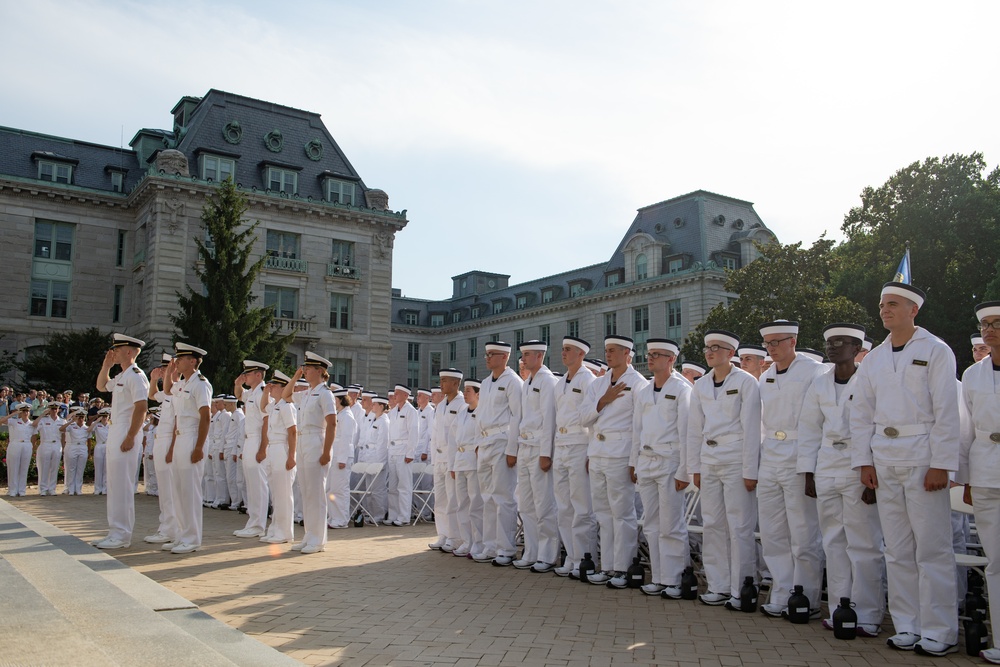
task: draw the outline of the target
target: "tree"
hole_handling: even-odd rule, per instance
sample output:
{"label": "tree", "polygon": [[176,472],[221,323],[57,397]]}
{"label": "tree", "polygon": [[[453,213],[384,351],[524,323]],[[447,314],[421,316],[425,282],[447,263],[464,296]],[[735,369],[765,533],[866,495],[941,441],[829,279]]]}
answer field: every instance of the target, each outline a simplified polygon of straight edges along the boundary
{"label": "tree", "polygon": [[968,337],[975,327],[974,306],[987,298],[987,294],[1000,292],[1000,283],[995,282],[999,255],[997,239],[1000,231],[1000,168],[985,174],[987,167],[981,152],[968,155],[953,155],[916,162],[898,171],[878,189],[866,187],[861,194],[862,203],[847,214],[842,227],[847,239],[835,252],[839,260],[834,275],[835,291],[863,305],[876,322],[881,285],[892,279],[908,240],[911,248],[912,283],[927,293],[928,298],[916,322],[949,343],[955,351],[962,369],[972,361]]}
{"label": "tree", "polygon": [[262,269],[266,257],[252,260],[252,247],[257,238],[254,233],[260,222],[254,222],[241,230],[244,215],[250,206],[246,198],[228,178],[208,200],[201,216],[210,240],[209,246],[196,237],[199,257],[204,267],[196,267],[196,273],[205,288],[203,295],[188,287],[186,295],[178,294],[178,313],[170,317],[176,328],[174,341],[182,341],[205,349],[208,353],[202,365],[202,372],[219,388],[227,387],[241,372],[243,359],[252,358],[279,367],[283,362],[287,346],[295,334],[280,336],[274,330],[274,310],[269,307],[254,307],[253,285]]}
{"label": "tree", "polygon": [[710,329],[725,329],[737,334],[744,342],[760,344],[759,325],[779,318],[800,321],[798,346],[822,349],[822,330],[826,325],[837,322],[852,322],[871,328],[872,319],[860,305],[832,291],[829,278],[836,267],[837,259],[832,251],[833,241],[821,237],[809,249],[803,249],[801,243],[786,245],[776,243],[760,246],[761,257],[741,269],[729,272],[724,289],[738,294],[739,298],[728,305],[721,303],[714,308],[703,322],[690,333],[682,349],[685,358],[701,361],[704,332]]}
{"label": "tree", "polygon": [[27,356],[15,365],[24,375],[24,382],[28,387],[59,392],[70,388],[77,396],[80,392],[95,395],[95,383],[105,355],[112,342],[112,335],[94,327],[81,331],[69,331],[50,334],[40,349]]}

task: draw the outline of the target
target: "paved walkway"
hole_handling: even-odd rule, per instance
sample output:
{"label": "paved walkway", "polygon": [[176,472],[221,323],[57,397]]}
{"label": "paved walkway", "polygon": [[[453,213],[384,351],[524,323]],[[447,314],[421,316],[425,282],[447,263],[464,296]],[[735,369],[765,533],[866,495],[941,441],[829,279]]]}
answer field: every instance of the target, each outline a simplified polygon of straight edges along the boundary
{"label": "paved walkway", "polygon": [[[327,552],[305,556],[288,552],[288,545],[275,546],[234,538],[231,531],[244,525],[245,517],[232,511],[205,510],[205,550],[185,556],[169,555],[141,542],[141,537],[156,531],[157,499],[136,495],[136,538],[131,549],[108,552],[120,561],[197,605],[203,612],[308,665],[535,666],[676,665],[705,667],[711,665],[966,665],[983,663],[960,654],[936,659],[890,650],[881,639],[837,641],[815,621],[803,627],[757,614],[744,614],[698,603],[666,601],[629,590],[614,590],[544,575],[481,564],[426,549],[433,537],[433,526],[331,530]],[[12,505],[85,540],[102,537],[106,530],[104,497],[29,497],[9,499]]]}

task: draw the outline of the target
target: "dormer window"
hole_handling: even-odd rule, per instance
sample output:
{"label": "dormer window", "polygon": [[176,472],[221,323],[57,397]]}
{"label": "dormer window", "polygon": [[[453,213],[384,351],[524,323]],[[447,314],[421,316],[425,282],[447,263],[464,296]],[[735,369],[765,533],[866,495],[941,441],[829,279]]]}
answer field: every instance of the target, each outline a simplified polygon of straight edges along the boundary
{"label": "dormer window", "polygon": [[72,180],[73,165],[64,163],[45,161],[38,161],[38,178],[41,180],[69,184]]}
{"label": "dormer window", "polygon": [[330,202],[351,205],[355,205],[355,184],[353,183],[332,178],[326,178],[326,199]]}
{"label": "dormer window", "polygon": [[267,174],[268,188],[273,192],[280,192],[290,194],[297,194],[297,173],[292,170],[273,167],[268,167]]}
{"label": "dormer window", "polygon": [[516,298],[516,309],[521,310],[519,309],[524,309],[527,305],[527,296],[522,295]]}
{"label": "dormer window", "polygon": [[236,163],[234,159],[205,154],[201,156],[201,174],[202,180],[210,180],[213,182],[221,182],[229,178],[235,180],[235,167]]}
{"label": "dormer window", "polygon": [[112,171],[110,173],[112,188],[113,192],[123,192],[124,186],[124,174],[119,171]]}

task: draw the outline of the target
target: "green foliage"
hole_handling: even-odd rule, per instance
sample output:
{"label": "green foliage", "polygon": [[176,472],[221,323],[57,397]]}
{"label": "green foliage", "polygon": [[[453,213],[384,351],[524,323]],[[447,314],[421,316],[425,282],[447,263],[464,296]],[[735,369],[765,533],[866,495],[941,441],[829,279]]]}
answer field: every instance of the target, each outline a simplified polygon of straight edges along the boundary
{"label": "green foliage", "polygon": [[708,329],[724,329],[734,332],[746,343],[760,343],[759,324],[778,319],[796,320],[800,322],[799,346],[822,349],[822,328],[833,322],[851,322],[861,324],[871,329],[872,320],[860,305],[835,293],[830,284],[830,275],[836,269],[837,259],[832,250],[834,242],[821,237],[807,250],[800,243],[785,245],[775,243],[759,247],[761,258],[729,274],[724,288],[741,296],[731,304],[719,304],[687,338],[682,350],[685,359],[702,361],[703,335]]}
{"label": "green foliage", "polygon": [[111,334],[93,327],[80,331],[71,331],[52,333],[40,349],[15,365],[23,374],[25,384],[29,387],[60,392],[69,388],[77,395],[82,392],[95,396],[95,383],[105,355],[112,342]]}
{"label": "green foliage", "polygon": [[961,369],[972,362],[968,338],[975,326],[973,307],[991,294],[1000,296],[998,236],[1000,232],[1000,169],[986,173],[987,166],[981,153],[927,159],[902,168],[879,188],[865,188],[861,196],[862,203],[846,215],[842,229],[848,239],[834,251],[838,259],[833,278],[836,292],[863,305],[876,322],[881,285],[892,279],[909,240],[913,283],[929,296],[916,322],[944,340],[956,351]]}
{"label": "green foliage", "polygon": [[174,341],[182,341],[205,349],[208,353],[202,364],[202,371],[213,385],[221,390],[227,388],[241,371],[243,359],[252,358],[279,367],[294,335],[280,336],[274,332],[274,311],[267,307],[254,307],[253,285],[262,269],[265,258],[253,259],[252,252],[258,221],[240,229],[249,206],[246,197],[228,179],[222,183],[203,209],[202,218],[211,241],[212,251],[199,239],[195,239],[203,267],[195,270],[204,287],[204,295],[187,288],[187,294],[178,294],[178,313],[170,317],[176,328]]}
{"label": "green foliage", "polygon": [[[17,367],[15,354],[7,351],[0,351],[0,378],[5,376]],[[5,337],[0,334],[0,341]]]}

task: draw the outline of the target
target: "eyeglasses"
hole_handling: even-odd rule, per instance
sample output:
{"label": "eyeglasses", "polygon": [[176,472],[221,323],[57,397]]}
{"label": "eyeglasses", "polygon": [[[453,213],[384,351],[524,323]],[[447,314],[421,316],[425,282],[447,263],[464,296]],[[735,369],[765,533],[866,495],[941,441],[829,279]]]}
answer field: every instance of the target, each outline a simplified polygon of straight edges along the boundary
{"label": "eyeglasses", "polygon": [[656,360],[655,359],[672,357],[673,355],[666,353],[652,352],[647,353],[647,358]]}
{"label": "eyeglasses", "polygon": [[1000,330],[1000,320],[995,320],[992,322],[986,322],[984,321],[980,323],[979,328],[980,331],[986,331],[991,328],[995,330]]}
{"label": "eyeglasses", "polygon": [[484,358],[489,359],[492,357],[497,356],[504,356],[505,353],[499,352],[487,352],[484,356]]}
{"label": "eyeglasses", "polygon": [[826,347],[831,348],[837,349],[842,347],[845,345],[849,344],[848,342],[843,340],[834,339],[832,340],[827,340],[825,343]]}
{"label": "eyeglasses", "polygon": [[732,349],[718,344],[713,344],[703,348],[703,353],[715,352],[724,351],[728,351]]}
{"label": "eyeglasses", "polygon": [[770,341],[762,341],[763,346],[770,349],[778,347],[781,343],[790,340],[794,339],[793,335],[788,337]]}

